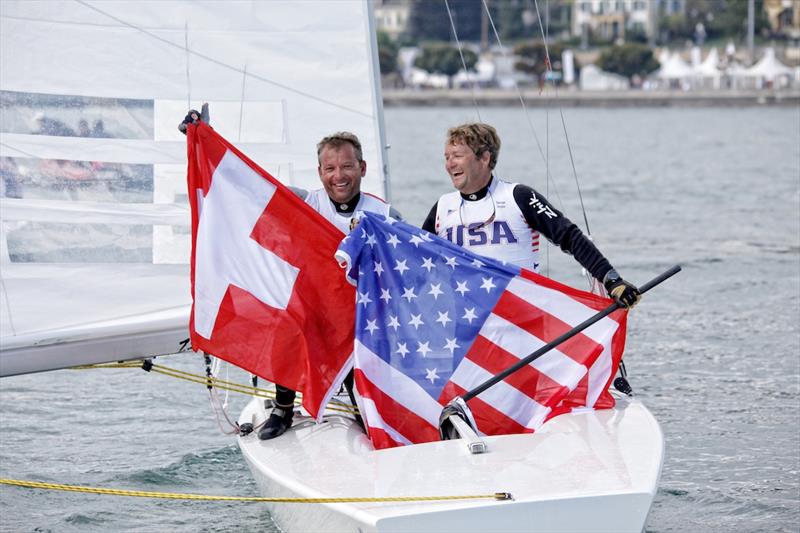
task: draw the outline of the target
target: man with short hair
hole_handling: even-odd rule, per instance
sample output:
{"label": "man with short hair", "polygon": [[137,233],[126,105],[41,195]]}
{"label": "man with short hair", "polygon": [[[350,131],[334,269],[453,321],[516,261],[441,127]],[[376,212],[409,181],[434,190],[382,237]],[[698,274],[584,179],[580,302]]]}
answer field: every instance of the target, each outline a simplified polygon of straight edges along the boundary
{"label": "man with short hair", "polygon": [[[345,234],[350,232],[352,220],[356,213],[365,211],[400,218],[398,213],[390,207],[388,203],[376,196],[361,192],[361,179],[366,175],[367,163],[363,159],[361,144],[357,136],[349,132],[338,132],[325,137],[317,144],[318,164],[318,173],[323,187],[309,192],[293,188],[291,189],[309,205]],[[264,441],[280,436],[292,425],[296,392],[276,383],[276,392],[275,405],[265,423],[259,432],[259,438]],[[178,128],[185,133],[185,125],[202,120],[201,113],[191,110]],[[352,396],[352,371],[345,379],[345,384]]]}
{"label": "man with short hair", "polygon": [[445,167],[457,191],[442,195],[429,213],[422,227],[478,254],[504,261],[538,272],[540,264],[539,253],[540,233],[574,257],[593,277],[603,283],[610,296],[622,306],[630,308],[640,300],[639,289],[623,280],[609,262],[579,228],[556,209],[539,192],[528,186],[501,180],[492,174],[498,159],[501,142],[494,127],[481,123],[468,123],[448,130],[445,148]]}

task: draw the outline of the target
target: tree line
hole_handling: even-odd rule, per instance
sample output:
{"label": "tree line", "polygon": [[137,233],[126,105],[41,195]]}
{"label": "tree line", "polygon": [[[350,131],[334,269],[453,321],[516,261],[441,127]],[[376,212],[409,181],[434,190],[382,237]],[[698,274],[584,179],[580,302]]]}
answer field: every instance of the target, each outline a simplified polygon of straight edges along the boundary
{"label": "tree line", "polygon": [[[539,11],[532,0],[487,0],[494,27],[490,26],[484,12],[484,0],[453,0],[445,1],[412,0],[407,29],[396,41],[379,32],[380,71],[385,74],[397,71],[397,51],[402,46],[417,46],[421,49],[414,65],[428,72],[453,76],[466,65],[468,70],[473,69],[478,60],[475,43],[489,44],[494,41],[494,28],[504,43],[513,45],[516,70],[531,75],[541,83],[548,69],[542,35],[546,35],[552,68],[560,70],[562,50],[588,44],[603,47],[597,65],[604,70],[628,77],[636,75],[643,77],[657,69],[659,65],[644,32],[635,28],[626,29],[623,39],[613,43],[592,33],[578,37],[570,35],[572,0],[550,0],[546,3],[538,2]],[[663,44],[696,40],[729,39],[740,41],[745,38],[747,22],[747,0],[685,0],[685,11],[681,14],[659,16],[659,31],[654,41]],[[762,0],[755,0],[756,31],[766,37],[768,28]],[[473,42],[473,46],[462,46],[461,55],[455,45],[454,30],[462,44]]]}

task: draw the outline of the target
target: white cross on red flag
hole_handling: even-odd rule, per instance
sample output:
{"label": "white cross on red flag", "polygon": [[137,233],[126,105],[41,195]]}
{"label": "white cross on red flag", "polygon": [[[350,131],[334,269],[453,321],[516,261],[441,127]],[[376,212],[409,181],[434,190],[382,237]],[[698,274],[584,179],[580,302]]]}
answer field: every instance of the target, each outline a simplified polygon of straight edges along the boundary
{"label": "white cross on red flag", "polygon": [[187,129],[189,198],[192,212],[192,244],[191,271],[193,303],[190,325],[192,347],[230,362],[254,374],[302,393],[304,407],[315,417],[321,415],[325,404],[342,377],[353,349],[355,288],[345,280],[334,254],[344,234],[268,173],[250,160],[207,125],[202,123]]}

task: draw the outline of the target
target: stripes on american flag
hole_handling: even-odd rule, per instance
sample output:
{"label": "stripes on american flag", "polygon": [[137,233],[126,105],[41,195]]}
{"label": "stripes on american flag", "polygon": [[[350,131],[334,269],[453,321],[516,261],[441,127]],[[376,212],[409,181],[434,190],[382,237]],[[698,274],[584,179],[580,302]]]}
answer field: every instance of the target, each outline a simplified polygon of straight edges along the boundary
{"label": "stripes on american flag", "polygon": [[[470,390],[611,304],[610,300],[565,286],[529,271],[479,256],[413,226],[369,213],[362,216],[360,224],[341,244],[336,256],[346,265],[349,279],[357,286],[355,361],[355,379],[360,398],[360,408],[375,448],[382,448],[438,440],[438,419],[443,406],[452,398]],[[492,435],[535,431],[548,419],[577,407],[612,407],[615,403],[607,390],[621,358],[624,347],[627,312],[618,310],[468,402],[481,434]]]}

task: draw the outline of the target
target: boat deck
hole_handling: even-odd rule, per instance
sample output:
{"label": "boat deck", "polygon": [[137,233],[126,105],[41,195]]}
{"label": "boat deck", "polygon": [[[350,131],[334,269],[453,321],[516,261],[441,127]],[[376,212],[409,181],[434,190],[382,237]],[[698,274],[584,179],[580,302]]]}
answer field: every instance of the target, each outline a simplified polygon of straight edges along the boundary
{"label": "boat deck", "polygon": [[[639,400],[620,399],[615,409],[577,412],[554,418],[534,434],[487,437],[488,453],[471,455],[462,440],[453,440],[375,451],[357,425],[349,417],[329,416],[321,425],[301,418],[285,435],[271,441],[259,441],[255,433],[238,441],[264,496],[335,497],[395,497],[511,493],[514,501],[475,500],[438,502],[369,503],[312,505],[278,504],[271,509],[276,522],[285,530],[400,531],[416,530],[463,531],[641,531],[657,487],[663,456],[663,436],[655,419]],[[245,409],[239,422],[264,420],[264,409],[256,400]]]}

